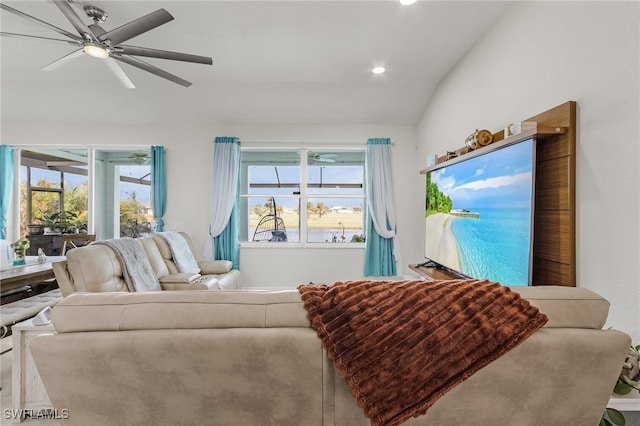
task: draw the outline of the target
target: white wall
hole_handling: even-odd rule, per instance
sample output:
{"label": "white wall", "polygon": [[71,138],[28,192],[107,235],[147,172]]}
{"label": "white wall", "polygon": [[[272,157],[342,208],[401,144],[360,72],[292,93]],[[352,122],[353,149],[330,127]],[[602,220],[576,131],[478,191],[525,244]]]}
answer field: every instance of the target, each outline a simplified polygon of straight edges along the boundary
{"label": "white wall", "polygon": [[[403,252],[408,253],[402,267],[420,260],[421,254],[411,252],[410,248],[419,245],[414,239],[421,238],[421,233],[410,230],[411,214],[423,201],[423,194],[417,199],[412,198],[411,186],[422,179],[413,165],[416,151],[416,135],[414,126],[354,125],[262,125],[141,126],[101,124],[2,123],[2,142],[13,146],[40,144],[55,146],[82,144],[93,146],[126,145],[163,145],[166,149],[166,161],[168,204],[165,216],[165,230],[184,230],[191,236],[198,252],[202,253],[208,229],[209,205],[209,186],[211,167],[212,141],[215,136],[236,136],[247,143],[270,145],[279,141],[341,145],[360,143],[363,147],[368,137],[390,137],[394,145],[392,149],[395,185],[397,189],[396,202]],[[327,282],[362,278],[363,264],[363,249],[311,248],[300,249],[241,248],[241,268],[244,286],[257,287],[294,287],[298,284],[311,282]]]}
{"label": "white wall", "polygon": [[[639,130],[639,32],[640,4],[636,2],[516,2],[443,80],[427,107],[418,125],[419,163],[416,168],[423,167],[425,157],[432,153],[442,154],[465,145],[464,139],[478,127],[496,132],[509,123],[520,121],[570,100],[577,101],[577,229],[578,285],[595,291],[611,301],[609,325],[629,333],[636,344],[640,342],[640,242]],[[414,223],[422,223],[422,217],[416,212]],[[415,196],[425,191],[421,186],[415,188]]]}

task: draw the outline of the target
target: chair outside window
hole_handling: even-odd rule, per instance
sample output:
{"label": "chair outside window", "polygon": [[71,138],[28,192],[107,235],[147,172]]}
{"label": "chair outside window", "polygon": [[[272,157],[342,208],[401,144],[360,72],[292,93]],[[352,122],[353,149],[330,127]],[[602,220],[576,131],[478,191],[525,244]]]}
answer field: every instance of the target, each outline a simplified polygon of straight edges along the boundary
{"label": "chair outside window", "polygon": [[86,245],[96,240],[96,234],[62,234],[62,243],[60,254],[63,257],[66,253],[67,249],[78,248]]}

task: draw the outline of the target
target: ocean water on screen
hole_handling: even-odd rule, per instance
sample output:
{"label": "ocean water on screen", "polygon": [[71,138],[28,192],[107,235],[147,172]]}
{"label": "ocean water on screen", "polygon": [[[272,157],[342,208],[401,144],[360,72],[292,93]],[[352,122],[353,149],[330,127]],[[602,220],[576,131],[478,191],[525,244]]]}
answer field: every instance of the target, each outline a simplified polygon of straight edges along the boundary
{"label": "ocean water on screen", "polygon": [[529,278],[530,253],[531,245],[531,209],[527,208],[497,209],[486,208],[472,210],[480,214],[480,218],[454,217],[451,224],[451,230],[456,240],[462,273],[471,277],[499,282],[504,285],[517,286],[528,286]]}

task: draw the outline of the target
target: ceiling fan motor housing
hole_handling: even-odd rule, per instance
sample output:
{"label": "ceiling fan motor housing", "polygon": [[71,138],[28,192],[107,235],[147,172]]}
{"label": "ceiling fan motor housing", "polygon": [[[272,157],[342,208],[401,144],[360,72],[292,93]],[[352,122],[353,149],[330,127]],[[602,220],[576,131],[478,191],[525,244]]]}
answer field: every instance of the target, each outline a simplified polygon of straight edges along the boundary
{"label": "ceiling fan motor housing", "polygon": [[107,20],[108,16],[108,14],[103,10],[95,6],[84,6],[84,10],[87,15],[88,16],[96,22],[101,21],[103,22]]}

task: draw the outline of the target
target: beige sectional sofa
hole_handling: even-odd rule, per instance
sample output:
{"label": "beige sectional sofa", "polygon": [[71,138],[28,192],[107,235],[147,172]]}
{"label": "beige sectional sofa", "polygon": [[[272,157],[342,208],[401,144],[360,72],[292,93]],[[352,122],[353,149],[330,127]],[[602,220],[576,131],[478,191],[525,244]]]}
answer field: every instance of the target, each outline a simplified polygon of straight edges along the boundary
{"label": "beige sectional sofa", "polygon": [[[187,291],[136,293],[77,293],[67,297],[53,309],[53,322],[58,334],[38,336],[31,344],[32,354],[53,406],[68,410],[69,418],[60,423],[74,425],[233,425],[357,426],[369,424],[338,372],[334,368],[310,324],[297,290],[274,292],[231,291],[227,292]],[[438,400],[425,415],[407,421],[405,425],[464,426],[550,426],[565,425],[596,426],[606,406],[631,340],[625,333],[604,328],[610,304],[587,289],[558,287],[513,288],[549,317],[549,321],[523,343],[485,367]]]}
{"label": "beige sectional sofa", "polygon": [[[111,248],[105,245],[93,244],[84,247],[73,249],[67,252],[66,261],[53,263],[53,270],[60,288],[64,297],[76,292],[99,292],[128,291],[123,275],[121,266],[115,254]],[[140,240],[156,276],[163,290],[218,290],[235,289],[240,287],[240,271],[232,269],[231,261],[223,260],[213,260],[197,261],[201,273],[181,273],[172,257],[171,250],[165,239],[157,234]],[[192,243],[187,233],[181,233],[192,248]]]}

